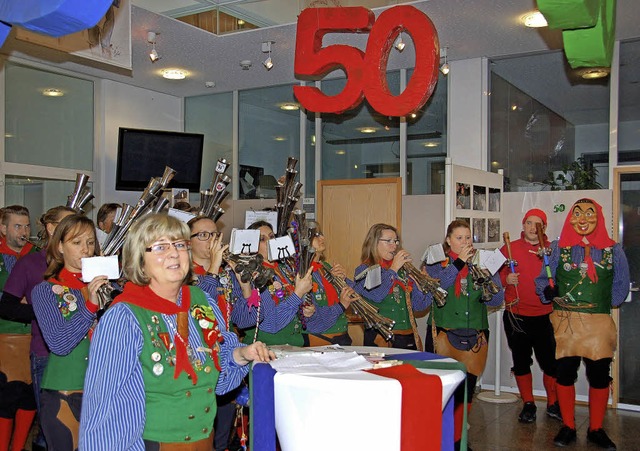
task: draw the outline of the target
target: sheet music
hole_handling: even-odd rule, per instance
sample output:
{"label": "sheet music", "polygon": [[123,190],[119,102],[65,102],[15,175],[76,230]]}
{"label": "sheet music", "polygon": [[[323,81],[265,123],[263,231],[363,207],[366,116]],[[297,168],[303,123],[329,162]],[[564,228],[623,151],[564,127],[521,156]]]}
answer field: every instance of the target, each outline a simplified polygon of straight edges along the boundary
{"label": "sheet music", "polygon": [[373,364],[367,361],[364,357],[359,355],[355,352],[330,352],[326,353],[314,353],[310,354],[306,353],[294,354],[283,357],[269,363],[273,368],[280,373],[303,374],[317,374],[343,372],[353,372],[373,368]]}

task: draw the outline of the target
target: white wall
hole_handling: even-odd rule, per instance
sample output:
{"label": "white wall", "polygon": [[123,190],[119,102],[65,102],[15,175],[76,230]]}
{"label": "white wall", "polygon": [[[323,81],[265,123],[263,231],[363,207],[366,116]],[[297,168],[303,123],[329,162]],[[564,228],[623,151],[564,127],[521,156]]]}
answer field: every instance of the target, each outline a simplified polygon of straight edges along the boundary
{"label": "white wall", "polygon": [[96,105],[96,138],[97,144],[96,171],[100,176],[101,183],[95,185],[95,194],[100,203],[111,202],[135,204],[140,196],[141,192],[115,191],[115,178],[117,158],[118,136],[118,127],[179,131],[183,131],[183,102],[181,98],[155,92],[108,80],[103,80],[96,83],[97,100]]}
{"label": "white wall", "polygon": [[448,75],[449,82],[448,93],[448,116],[449,120],[447,133],[449,140],[447,150],[453,164],[486,170],[484,163],[487,157],[482,155],[482,151],[486,148],[485,136],[483,132],[483,127],[486,122],[486,109],[483,88],[483,76],[485,61],[481,58],[472,59],[449,62],[451,69]]}

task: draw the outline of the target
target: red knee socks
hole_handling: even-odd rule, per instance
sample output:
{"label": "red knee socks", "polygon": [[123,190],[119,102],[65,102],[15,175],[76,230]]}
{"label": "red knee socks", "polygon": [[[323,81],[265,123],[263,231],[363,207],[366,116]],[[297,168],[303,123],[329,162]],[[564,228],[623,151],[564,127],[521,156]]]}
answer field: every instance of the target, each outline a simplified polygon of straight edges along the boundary
{"label": "red knee socks", "polygon": [[0,418],[0,451],[8,451],[9,445],[11,439],[13,427],[13,420],[5,418]]}
{"label": "red knee socks", "polygon": [[606,412],[609,394],[609,388],[598,389],[590,387],[589,390],[589,407],[590,429],[592,431],[603,428],[602,427],[603,420]]}
{"label": "red knee socks", "polygon": [[522,398],[523,402],[534,402],[532,383],[532,374],[530,373],[528,374],[519,376],[515,376],[517,385]]}
{"label": "red knee socks", "polygon": [[556,384],[556,389],[558,401],[563,420],[563,424],[575,430],[575,385],[567,386]]}

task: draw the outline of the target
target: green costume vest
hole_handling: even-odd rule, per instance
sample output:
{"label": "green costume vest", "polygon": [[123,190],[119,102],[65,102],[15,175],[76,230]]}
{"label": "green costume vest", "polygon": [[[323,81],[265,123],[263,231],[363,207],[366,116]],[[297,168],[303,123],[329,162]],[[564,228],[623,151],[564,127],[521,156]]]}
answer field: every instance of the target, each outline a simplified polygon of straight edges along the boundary
{"label": "green costume vest", "polygon": [[[31,325],[18,322],[0,319],[0,334],[31,334]],[[4,259],[4,255],[0,254],[0,292],[2,291],[10,273],[6,266]]]}
{"label": "green costume vest", "polygon": [[[62,391],[71,390],[83,390],[85,376],[88,364],[88,358],[90,343],[88,336],[85,336],[68,355],[57,355],[51,352],[42,380],[42,388],[46,389]],[[85,302],[78,289],[72,293],[67,287],[62,295],[56,295],[58,306],[64,319],[69,320],[80,311],[78,307],[71,309],[67,307],[71,304],[62,297],[71,294],[75,302]],[[59,285],[49,282],[49,286]]]}
{"label": "green costume vest", "polygon": [[432,315],[434,315],[436,326],[448,329],[463,329],[468,328],[478,330],[485,330],[489,328],[488,323],[488,317],[486,304],[481,301],[482,291],[473,289],[473,281],[472,276],[469,272],[467,279],[468,294],[466,295],[461,292],[460,296],[456,296],[455,291],[455,284],[448,288],[447,303],[442,307],[438,307],[432,304],[431,311],[427,323],[430,328],[432,321]]}
{"label": "green costume vest", "polygon": [[[297,314],[289,324],[279,331],[275,333],[269,333],[259,329],[258,332],[257,340],[264,342],[267,346],[276,345],[282,345],[286,344],[300,347],[304,346],[304,337],[302,331],[302,325]],[[252,344],[255,333],[255,328],[246,329],[243,341],[246,344]]]}
{"label": "green costume vest", "polygon": [[[394,283],[390,293],[379,303],[371,302],[371,304],[379,308],[379,314],[396,322],[393,330],[407,330],[412,328],[407,309],[406,292],[398,283]],[[406,272],[401,268],[398,273],[398,277],[403,280],[406,279]]]}
{"label": "green costume vest", "polygon": [[[173,336],[174,332],[168,330],[165,322],[161,320],[161,314],[127,303],[140,324],[144,339],[140,358],[145,388],[145,409],[146,419],[143,435],[144,439],[163,443],[196,441],[204,439],[210,435],[217,410],[215,388],[219,377],[219,373],[209,353],[199,353],[205,355],[204,361],[199,360],[197,355],[190,348],[188,352],[192,357],[192,365],[197,375],[197,382],[195,386],[186,372],[182,371],[176,380],[174,376],[175,349],[168,350],[161,337]],[[195,305],[211,310],[203,291],[195,287],[190,287],[191,297],[191,313]],[[198,328],[201,342],[205,343],[201,326]],[[188,321],[195,321],[192,313]]]}
{"label": "green costume vest", "polygon": [[601,313],[610,314],[611,310],[613,275],[613,254],[611,248],[603,249],[602,262],[594,262],[598,279],[596,283],[592,282],[586,274],[583,276],[578,265],[571,260],[571,247],[562,248],[559,258],[558,266],[556,270],[556,279],[560,296],[570,295],[575,302],[581,302],[595,304],[595,307],[583,308],[575,308],[567,309],[554,302],[553,306],[554,310],[567,310],[588,313]]}
{"label": "green costume vest", "polygon": [[[345,313],[344,311],[337,319],[334,325],[321,333],[326,334],[346,333],[348,329],[348,320]],[[325,290],[319,287],[317,291],[313,293],[315,301],[318,307],[323,307],[328,306],[328,299]],[[323,263],[330,271],[331,266],[327,263]]]}

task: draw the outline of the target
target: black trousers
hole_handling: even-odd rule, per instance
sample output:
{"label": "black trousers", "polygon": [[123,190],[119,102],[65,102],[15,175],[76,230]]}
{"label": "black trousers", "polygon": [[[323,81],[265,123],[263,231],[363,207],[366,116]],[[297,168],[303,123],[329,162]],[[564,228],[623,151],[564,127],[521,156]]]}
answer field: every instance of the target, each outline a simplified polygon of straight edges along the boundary
{"label": "black trousers", "polygon": [[552,377],[556,377],[556,363],[555,354],[556,346],[552,324],[549,319],[549,315],[533,316],[534,317],[517,315],[505,311],[503,318],[504,328],[508,345],[511,350],[513,361],[512,370],[515,376],[522,376],[531,373],[530,367],[533,363],[532,356],[534,352],[538,363],[545,374]]}
{"label": "black trousers", "polygon": [[610,373],[611,358],[600,359],[595,361],[587,358],[577,357],[565,357],[557,360],[557,383],[564,386],[573,386],[577,378],[578,369],[582,359],[585,362],[586,376],[591,388],[599,389],[608,388],[611,380]]}

